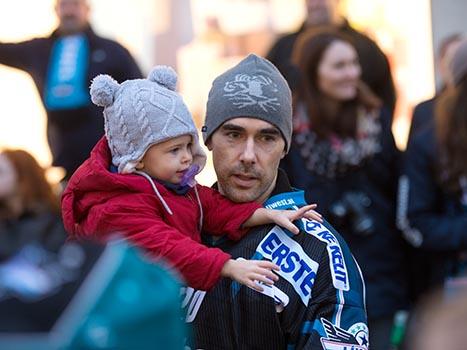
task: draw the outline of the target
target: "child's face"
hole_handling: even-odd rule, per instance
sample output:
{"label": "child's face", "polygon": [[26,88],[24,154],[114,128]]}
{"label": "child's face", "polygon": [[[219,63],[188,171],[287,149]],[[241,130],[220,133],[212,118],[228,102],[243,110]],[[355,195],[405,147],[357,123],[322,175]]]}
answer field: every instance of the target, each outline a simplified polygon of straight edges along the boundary
{"label": "child's face", "polygon": [[184,173],[192,163],[193,160],[191,148],[192,144],[192,135],[183,135],[158,144],[152,145],[146,152],[137,169],[145,171],[149,175],[159,180],[165,181],[174,184],[179,184],[182,178]]}

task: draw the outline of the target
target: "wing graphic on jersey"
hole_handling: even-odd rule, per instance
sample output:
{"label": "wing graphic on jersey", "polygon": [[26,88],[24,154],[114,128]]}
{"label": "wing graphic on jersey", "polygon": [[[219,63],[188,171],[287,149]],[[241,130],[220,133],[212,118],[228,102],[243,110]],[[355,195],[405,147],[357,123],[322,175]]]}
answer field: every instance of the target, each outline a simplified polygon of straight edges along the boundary
{"label": "wing graphic on jersey", "polygon": [[321,317],[321,321],[323,325],[327,335],[327,339],[343,343],[359,345],[358,341],[355,339],[354,335],[341,328],[338,327],[333,324],[328,320]]}

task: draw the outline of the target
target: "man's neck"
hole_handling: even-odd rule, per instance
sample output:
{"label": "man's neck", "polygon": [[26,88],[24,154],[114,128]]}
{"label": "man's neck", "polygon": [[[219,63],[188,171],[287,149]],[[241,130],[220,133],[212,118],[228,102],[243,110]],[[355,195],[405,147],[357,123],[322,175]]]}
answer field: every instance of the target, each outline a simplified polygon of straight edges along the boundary
{"label": "man's neck", "polygon": [[276,185],[277,177],[277,171],[274,179],[271,183],[268,189],[256,200],[257,202],[262,204],[263,203],[270,197]]}
{"label": "man's neck", "polygon": [[88,25],[77,28],[73,28],[75,29],[69,28],[59,27],[58,26],[57,31],[60,36],[67,36],[83,34],[89,27]]}

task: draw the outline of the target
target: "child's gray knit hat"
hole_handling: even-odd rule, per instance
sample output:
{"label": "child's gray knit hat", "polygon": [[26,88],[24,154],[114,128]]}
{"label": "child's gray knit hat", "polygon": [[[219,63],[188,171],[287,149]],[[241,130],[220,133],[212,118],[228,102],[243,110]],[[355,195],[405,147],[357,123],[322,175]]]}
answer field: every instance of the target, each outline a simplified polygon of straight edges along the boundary
{"label": "child's gray knit hat", "polygon": [[267,59],[251,54],[239,63],[216,78],[213,83],[208,97],[205,124],[202,130],[205,144],[215,131],[226,121],[238,117],[256,118],[270,123],[278,128],[285,140],[287,152],[290,147],[292,132],[292,99],[290,89],[285,79],[274,65]]}
{"label": "child's gray knit hat", "polygon": [[113,164],[118,167],[118,173],[133,173],[137,164],[151,145],[163,142],[172,138],[188,134],[193,136],[192,146],[193,162],[199,166],[199,172],[205,166],[206,156],[200,146],[198,134],[191,115],[181,96],[175,91],[177,79],[176,73],[171,67],[163,66],[156,66],[151,72],[147,79],[140,79],[128,80],[120,84],[108,75],[98,75],[92,82],[90,89],[91,98],[93,103],[104,108],[105,132],[111,152]]}

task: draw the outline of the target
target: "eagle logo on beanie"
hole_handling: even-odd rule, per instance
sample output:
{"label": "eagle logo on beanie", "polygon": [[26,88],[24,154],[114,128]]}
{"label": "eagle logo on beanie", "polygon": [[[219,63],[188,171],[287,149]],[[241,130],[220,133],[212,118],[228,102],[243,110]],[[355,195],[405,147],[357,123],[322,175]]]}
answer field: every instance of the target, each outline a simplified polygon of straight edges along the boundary
{"label": "eagle logo on beanie", "polygon": [[263,75],[236,74],[233,81],[226,81],[224,88],[224,97],[227,97],[229,101],[232,101],[234,105],[240,108],[243,108],[254,105],[258,105],[264,112],[272,111],[276,111],[280,105],[277,97],[271,97],[267,95],[270,93],[278,93],[278,86],[268,77]]}

